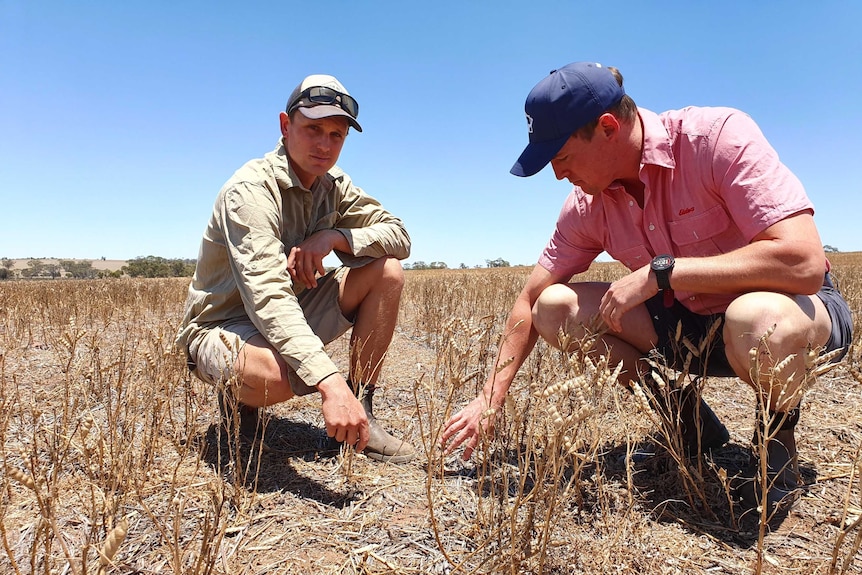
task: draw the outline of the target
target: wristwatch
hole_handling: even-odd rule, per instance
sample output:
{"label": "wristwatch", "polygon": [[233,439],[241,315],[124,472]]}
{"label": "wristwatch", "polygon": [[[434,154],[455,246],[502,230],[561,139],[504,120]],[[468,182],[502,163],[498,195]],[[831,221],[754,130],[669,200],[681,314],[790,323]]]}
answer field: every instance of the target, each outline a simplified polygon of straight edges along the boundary
{"label": "wristwatch", "polygon": [[674,300],[674,293],[670,283],[670,274],[673,269],[675,263],[674,256],[665,254],[659,255],[653,258],[650,265],[651,269],[656,277],[658,286],[663,292],[663,302],[665,307],[672,307]]}
{"label": "wristwatch", "polygon": [[670,273],[674,267],[675,261],[672,255],[658,255],[651,260],[651,269],[655,274],[659,288],[663,290],[668,290],[672,289],[670,283]]}

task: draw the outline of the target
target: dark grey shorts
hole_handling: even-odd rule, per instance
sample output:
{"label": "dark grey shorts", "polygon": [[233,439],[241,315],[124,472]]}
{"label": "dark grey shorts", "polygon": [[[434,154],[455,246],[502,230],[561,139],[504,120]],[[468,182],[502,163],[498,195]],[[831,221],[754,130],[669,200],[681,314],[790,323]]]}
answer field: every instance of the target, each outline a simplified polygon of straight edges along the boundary
{"label": "dark grey shorts", "polygon": [[[696,314],[675,300],[671,308],[664,307],[662,292],[659,293],[645,302],[658,337],[656,351],[673,366],[680,369],[686,355],[685,348],[681,349],[675,336],[678,324],[682,323],[682,335],[686,336],[693,344],[698,345],[706,337],[712,324],[717,321],[724,322],[724,313],[706,315]],[[831,320],[832,332],[822,353],[840,349],[844,350],[831,361],[836,362],[843,358],[852,342],[853,319],[849,306],[833,283],[830,275],[826,274],[823,286],[817,293],[818,298],[823,302]],[[693,374],[706,374],[716,376],[731,376],[735,375],[727,360],[721,329],[718,329],[706,353],[699,358],[693,357],[688,371]]]}

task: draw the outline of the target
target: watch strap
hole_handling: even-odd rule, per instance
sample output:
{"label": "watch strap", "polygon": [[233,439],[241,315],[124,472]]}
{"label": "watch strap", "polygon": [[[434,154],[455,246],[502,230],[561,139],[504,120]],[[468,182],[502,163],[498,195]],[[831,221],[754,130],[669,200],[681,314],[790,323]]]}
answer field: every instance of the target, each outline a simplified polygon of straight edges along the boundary
{"label": "watch strap", "polygon": [[666,290],[670,290],[671,288],[669,275],[668,270],[653,270],[656,276],[657,282],[659,289]]}

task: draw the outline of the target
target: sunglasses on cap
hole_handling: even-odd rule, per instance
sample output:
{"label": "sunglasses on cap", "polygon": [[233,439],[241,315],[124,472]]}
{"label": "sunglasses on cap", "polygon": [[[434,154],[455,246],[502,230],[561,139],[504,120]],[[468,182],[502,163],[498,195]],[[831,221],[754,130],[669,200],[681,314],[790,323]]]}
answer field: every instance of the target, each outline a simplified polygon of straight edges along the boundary
{"label": "sunglasses on cap", "polygon": [[340,108],[349,114],[355,119],[358,115],[358,103],[354,98],[347,94],[342,93],[331,88],[320,86],[313,86],[301,92],[297,98],[287,107],[287,114],[291,113],[294,109],[311,104],[318,105],[334,105]]}

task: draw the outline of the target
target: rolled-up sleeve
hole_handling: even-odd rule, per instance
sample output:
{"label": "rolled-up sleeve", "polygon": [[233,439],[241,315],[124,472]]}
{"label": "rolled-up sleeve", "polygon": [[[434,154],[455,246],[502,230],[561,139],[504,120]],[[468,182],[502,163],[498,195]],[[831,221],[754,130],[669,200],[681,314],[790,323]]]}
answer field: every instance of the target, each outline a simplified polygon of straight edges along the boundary
{"label": "rolled-up sleeve", "polygon": [[390,213],[374,198],[367,194],[360,188],[353,185],[348,177],[341,182],[343,189],[338,209],[340,216],[335,228],[346,237],[351,249],[351,254],[338,253],[339,258],[347,265],[360,265],[374,259],[386,256],[404,259],[410,256],[411,240],[402,221]]}

